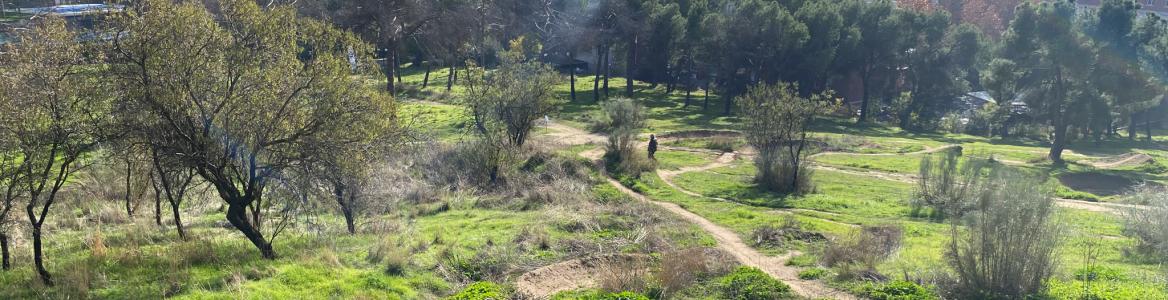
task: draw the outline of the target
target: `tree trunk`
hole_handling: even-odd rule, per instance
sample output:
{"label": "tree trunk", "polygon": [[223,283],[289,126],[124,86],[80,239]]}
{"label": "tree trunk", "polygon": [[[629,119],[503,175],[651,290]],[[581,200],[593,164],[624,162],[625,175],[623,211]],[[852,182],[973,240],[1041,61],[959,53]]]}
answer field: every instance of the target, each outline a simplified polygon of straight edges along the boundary
{"label": "tree trunk", "polygon": [[1137,132],[1137,118],[1138,114],[1134,112],[1130,113],[1129,114],[1128,138],[1128,140],[1135,140]]}
{"label": "tree trunk", "polygon": [[0,233],[0,257],[2,257],[2,270],[6,271],[11,270],[10,251],[9,245],[9,241],[8,237],[6,233]]}
{"label": "tree trunk", "polygon": [[447,82],[446,89],[447,92],[450,92],[454,81],[457,78],[455,78],[457,70],[455,68],[453,63],[449,67]]}
{"label": "tree trunk", "polygon": [[394,57],[396,52],[391,46],[386,52],[386,57],[383,58],[384,62],[383,72],[384,72],[386,80],[386,91],[392,95],[396,95],[396,92],[394,80],[395,67],[392,63],[397,59]]}
{"label": "tree trunk", "polygon": [[423,84],[422,89],[428,88],[428,84],[430,76],[431,70],[431,66],[427,63],[426,66]]}
{"label": "tree trunk", "polygon": [[723,115],[731,115],[733,106],[733,98],[731,95],[735,94],[728,91],[727,88],[732,84],[728,84],[724,87],[722,87],[723,95],[722,93],[723,109]]}
{"label": "tree trunk", "polygon": [[334,184],[334,194],[343,216],[344,216],[348,231],[350,235],[355,234],[355,219],[353,213],[352,205],[355,199],[354,195],[350,190],[348,197],[350,201],[346,202],[346,189],[344,184]]}
{"label": "tree trunk", "polygon": [[703,111],[708,110],[709,103],[710,97],[709,98],[710,81],[713,78],[710,78],[706,80],[704,90]]}
{"label": "tree trunk", "polygon": [[690,107],[692,95],[691,97],[692,90],[692,86],[691,88],[688,83],[685,88],[685,94],[684,107],[682,108],[686,108]]}
{"label": "tree trunk", "polygon": [[576,102],[576,70],[574,66],[573,66],[571,67],[570,68],[570,98],[572,102]]}
{"label": "tree trunk", "polygon": [[397,82],[399,84],[403,84],[402,76],[400,71],[399,66],[400,65],[398,56],[396,52],[396,48],[392,51],[394,52],[393,59],[394,57],[393,64],[394,72],[396,76]]}
{"label": "tree trunk", "polygon": [[125,194],[124,199],[125,203],[125,207],[128,217],[133,218],[134,214],[132,203],[132,175],[133,177],[132,169],[133,165],[129,157],[130,153],[127,153],[126,162]]}
{"label": "tree trunk", "polygon": [[1055,121],[1054,136],[1054,141],[1052,142],[1052,146],[1050,150],[1049,157],[1054,163],[1060,163],[1063,161],[1061,155],[1066,145],[1066,137],[1067,127],[1061,120]]}
{"label": "tree trunk", "polygon": [[593,87],[593,100],[598,103],[600,98],[600,82],[602,66],[602,47],[599,45],[597,45],[596,52],[596,62],[594,66],[594,74],[595,72]]}
{"label": "tree trunk", "polygon": [[626,71],[626,83],[625,96],[631,98],[633,97],[633,85],[634,69],[636,65],[637,54],[638,40],[638,36],[633,36],[628,52]]}
{"label": "tree trunk", "polygon": [[603,87],[605,99],[609,99],[609,80],[611,72],[611,46],[606,44],[605,48],[604,63],[604,78]]}
{"label": "tree trunk", "polygon": [[261,253],[263,259],[275,259],[276,255],[270,243],[266,241],[262,234],[248,219],[246,208],[247,205],[237,204],[228,204],[226,215],[227,220],[249,240]]}
{"label": "tree trunk", "polygon": [[155,203],[154,218],[157,226],[162,226],[161,217],[161,197],[158,193],[158,189],[156,187],[155,190]]}
{"label": "tree trunk", "polygon": [[1153,141],[1152,130],[1152,126],[1153,122],[1151,116],[1152,116],[1151,111],[1147,111],[1149,112],[1145,112],[1144,125],[1145,132],[1146,136],[1146,141]]}
{"label": "tree trunk", "polygon": [[185,240],[187,239],[187,235],[181,219],[180,208],[180,203],[172,201],[170,204],[172,210],[173,218],[178,234],[181,239]]}
{"label": "tree trunk", "polygon": [[860,107],[860,113],[858,118],[857,123],[862,123],[866,122],[869,114],[869,109],[870,93],[869,89],[870,85],[870,71],[864,69],[862,77],[862,99]]}
{"label": "tree trunk", "polygon": [[33,222],[32,227],[32,232],[34,256],[34,264],[39,277],[46,286],[54,286],[51,275],[47,270],[44,263],[44,256],[42,242],[42,233],[41,224],[37,224],[37,222]]}

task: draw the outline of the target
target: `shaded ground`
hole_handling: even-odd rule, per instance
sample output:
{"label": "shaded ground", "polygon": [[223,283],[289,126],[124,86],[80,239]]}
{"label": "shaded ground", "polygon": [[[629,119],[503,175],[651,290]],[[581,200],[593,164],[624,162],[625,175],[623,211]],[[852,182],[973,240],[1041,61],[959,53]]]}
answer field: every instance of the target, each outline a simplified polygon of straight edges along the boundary
{"label": "shaded ground", "polygon": [[1086,192],[1100,196],[1111,196],[1123,194],[1139,184],[1139,182],[1122,176],[1116,175],[1093,172],[1086,172],[1082,173],[1068,173],[1062,174],[1057,177],[1059,182],[1071,189],[1078,191]]}

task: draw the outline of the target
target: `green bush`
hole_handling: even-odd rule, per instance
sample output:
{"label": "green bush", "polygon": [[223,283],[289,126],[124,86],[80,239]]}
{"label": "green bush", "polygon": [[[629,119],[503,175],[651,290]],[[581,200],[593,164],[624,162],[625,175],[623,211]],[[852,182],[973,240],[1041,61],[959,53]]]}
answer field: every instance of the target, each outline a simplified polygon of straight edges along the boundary
{"label": "green bush", "polygon": [[794,298],[789,286],[771,277],[759,269],[751,267],[740,267],[733,272],[725,276],[721,277],[718,281],[722,299],[746,300],[781,299]]}
{"label": "green bush", "polygon": [[447,300],[497,300],[508,299],[508,295],[503,288],[493,282],[481,281],[469,285],[464,289],[458,293],[447,298]]}
{"label": "green bush", "polygon": [[893,281],[886,283],[871,283],[865,287],[865,291],[868,297],[875,300],[925,300],[938,299],[938,296],[924,287],[912,282],[906,281]]}
{"label": "green bush", "polygon": [[562,292],[551,297],[551,300],[649,300],[650,298],[644,295],[633,292],[625,291],[627,292],[614,293],[597,290],[589,290],[585,291]]}
{"label": "green bush", "polygon": [[814,280],[822,278],[828,275],[828,270],[821,268],[812,268],[810,269],[806,269],[799,272],[798,275],[799,278],[805,280]]}
{"label": "green bush", "polygon": [[1124,275],[1122,271],[1114,268],[1099,266],[1091,266],[1082,268],[1075,271],[1074,276],[1076,280],[1085,281],[1093,281],[1108,280],[1112,281],[1117,280],[1124,280],[1126,276]]}

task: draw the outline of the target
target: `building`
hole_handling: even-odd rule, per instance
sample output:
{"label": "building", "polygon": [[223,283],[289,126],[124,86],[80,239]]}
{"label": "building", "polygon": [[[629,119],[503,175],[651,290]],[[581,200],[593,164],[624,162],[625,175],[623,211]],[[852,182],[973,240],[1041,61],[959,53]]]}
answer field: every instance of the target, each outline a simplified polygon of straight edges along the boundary
{"label": "building", "polygon": [[[1168,0],[1135,0],[1141,7],[1141,15],[1148,13],[1155,13],[1161,17],[1168,18]],[[1101,4],[1103,0],[1078,0],[1074,3],[1081,8],[1092,9],[1098,8]]]}

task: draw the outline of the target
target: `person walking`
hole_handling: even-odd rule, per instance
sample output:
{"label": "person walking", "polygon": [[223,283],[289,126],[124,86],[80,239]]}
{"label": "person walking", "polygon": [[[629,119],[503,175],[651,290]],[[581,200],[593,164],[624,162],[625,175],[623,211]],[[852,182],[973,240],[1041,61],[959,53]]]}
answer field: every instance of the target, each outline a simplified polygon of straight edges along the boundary
{"label": "person walking", "polygon": [[658,146],[658,142],[655,136],[651,134],[648,146],[648,156],[651,160],[655,160],[655,152],[657,152]]}

